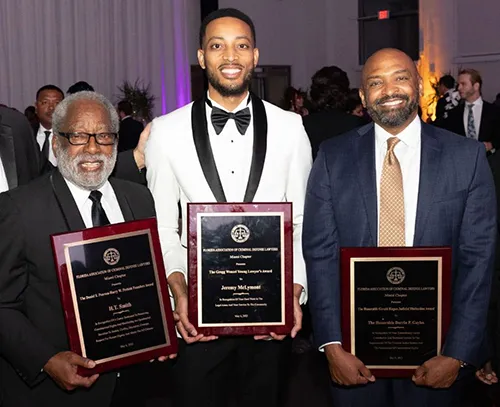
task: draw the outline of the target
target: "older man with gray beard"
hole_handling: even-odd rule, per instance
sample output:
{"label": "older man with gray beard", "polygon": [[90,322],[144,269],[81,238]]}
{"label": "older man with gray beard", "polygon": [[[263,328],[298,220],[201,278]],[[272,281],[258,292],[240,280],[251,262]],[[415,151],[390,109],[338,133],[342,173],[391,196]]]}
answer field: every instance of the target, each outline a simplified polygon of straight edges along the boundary
{"label": "older man with gray beard", "polygon": [[84,377],[77,374],[77,366],[93,368],[94,362],[69,351],[68,342],[50,240],[51,235],[102,225],[147,218],[155,216],[153,199],[147,188],[127,181],[109,178],[116,160],[119,121],[114,107],[105,97],[93,92],[81,92],[64,99],[57,107],[53,116],[54,137],[52,145],[59,164],[58,168],[27,185],[0,195],[0,360],[0,399],[5,407],[16,406],[106,406],[130,403],[134,405],[147,405],[146,399],[153,395],[155,380],[162,380],[163,370],[153,371],[155,364],[140,365],[118,372]]}

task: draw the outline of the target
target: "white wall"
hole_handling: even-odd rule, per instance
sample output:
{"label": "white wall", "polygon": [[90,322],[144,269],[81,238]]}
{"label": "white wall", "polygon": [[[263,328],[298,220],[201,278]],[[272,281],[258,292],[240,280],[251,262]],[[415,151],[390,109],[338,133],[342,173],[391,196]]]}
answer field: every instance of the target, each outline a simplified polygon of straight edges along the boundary
{"label": "white wall", "polygon": [[249,15],[255,23],[257,34],[257,44],[260,49],[260,65],[291,65],[292,71],[292,86],[308,88],[310,84],[311,76],[323,66],[336,65],[345,70],[350,78],[352,87],[358,87],[360,83],[360,68],[358,62],[358,27],[357,20],[358,6],[355,0],[219,0],[219,8],[232,7],[240,9]]}
{"label": "white wall", "polygon": [[494,100],[496,94],[500,92],[500,2],[496,0],[481,0],[479,8],[477,2],[466,0],[455,0],[455,24],[457,36],[456,46],[453,63],[456,68],[475,68],[481,72],[483,79],[483,95],[486,100]]}
{"label": "white wall", "polygon": [[496,0],[482,0],[478,2],[467,0],[420,0],[420,15],[422,34],[422,54],[424,62],[422,69],[438,77],[444,73],[450,72],[455,76],[461,68],[473,68],[478,70],[483,78],[483,97],[491,102],[500,91],[500,39],[498,21],[500,21],[500,2]]}
{"label": "white wall", "polygon": [[249,15],[254,22],[256,28],[257,44],[260,51],[260,65],[292,65],[292,86],[308,88],[310,79],[316,70],[327,64],[327,52],[328,34],[326,28],[325,3],[329,0],[219,0],[219,8],[232,7],[237,8]]}
{"label": "white wall", "polygon": [[324,15],[328,41],[326,45],[327,65],[336,65],[347,72],[352,88],[360,86],[361,68],[359,65],[358,20],[358,4],[357,0],[325,0],[325,10]]}
{"label": "white wall", "polygon": [[[219,0],[219,7],[235,7],[247,13],[255,22],[257,33],[257,44],[261,52],[261,64],[292,65],[292,82],[294,86],[308,87],[313,73],[324,65],[337,65],[348,73],[352,87],[358,87],[360,83],[360,72],[361,68],[358,64],[358,25],[357,20],[358,4],[356,0]],[[474,67],[481,72],[484,82],[484,98],[491,101],[500,90],[500,0],[420,0],[421,56],[420,68],[427,81],[430,75],[438,76],[449,71],[455,74],[460,67]],[[431,92],[430,84],[426,84],[427,92]]]}

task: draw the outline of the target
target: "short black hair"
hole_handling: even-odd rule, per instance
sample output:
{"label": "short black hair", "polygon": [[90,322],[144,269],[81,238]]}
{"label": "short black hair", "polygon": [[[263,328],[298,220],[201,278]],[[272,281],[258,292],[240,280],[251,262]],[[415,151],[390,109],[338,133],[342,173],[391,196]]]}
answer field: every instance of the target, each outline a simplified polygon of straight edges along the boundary
{"label": "short black hair", "polygon": [[50,84],[47,85],[43,86],[37,91],[36,95],[36,99],[37,101],[40,94],[40,93],[46,90],[53,90],[59,92],[62,96],[64,99],[64,94],[62,90],[58,87],[54,85]]}
{"label": "short black hair", "polygon": [[27,107],[26,108],[24,112],[26,116],[27,113],[36,114],[36,110],[34,106],[31,105]]}
{"label": "short black hair", "polygon": [[134,114],[133,113],[133,109],[132,105],[129,101],[125,100],[123,100],[119,102],[117,106],[117,110],[123,112],[126,116]]}
{"label": "short black hair", "polygon": [[310,96],[315,107],[318,111],[335,109],[346,110],[347,98],[350,87],[350,82],[347,73],[337,66],[326,66],[317,71],[312,78],[312,83],[310,89]]}
{"label": "short black hair", "polygon": [[68,88],[67,93],[68,94],[73,94],[82,91],[90,91],[94,92],[95,91],[93,87],[88,83],[84,81],[79,81],[74,84]]}
{"label": "short black hair", "polygon": [[354,88],[350,89],[347,95],[346,108],[347,113],[352,113],[358,106],[362,105],[362,101],[359,94],[359,89],[357,88]]}
{"label": "short black hair", "polygon": [[448,89],[453,89],[455,86],[455,79],[450,75],[443,75],[445,76],[441,77],[438,84],[441,85],[445,86]]}
{"label": "short black hair", "polygon": [[203,46],[203,41],[206,34],[206,29],[209,24],[213,21],[221,18],[228,17],[239,19],[245,23],[250,27],[252,34],[254,45],[256,44],[256,36],[255,27],[253,22],[249,16],[239,10],[232,8],[223,8],[212,12],[204,18],[201,25],[199,34],[199,38],[200,48],[204,47]]}

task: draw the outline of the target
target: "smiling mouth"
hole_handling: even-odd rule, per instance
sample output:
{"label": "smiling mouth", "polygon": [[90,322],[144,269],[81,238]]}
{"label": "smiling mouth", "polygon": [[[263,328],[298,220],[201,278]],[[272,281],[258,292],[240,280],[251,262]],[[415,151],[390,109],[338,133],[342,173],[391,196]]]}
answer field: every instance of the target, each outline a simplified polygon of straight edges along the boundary
{"label": "smiling mouth", "polygon": [[243,68],[241,67],[237,67],[234,66],[230,67],[222,67],[220,70],[220,71],[224,77],[230,79],[235,78],[239,76],[243,70]]}
{"label": "smiling mouth", "polygon": [[406,101],[402,99],[393,99],[379,104],[382,106],[387,107],[396,107],[401,105]]}
{"label": "smiling mouth", "polygon": [[89,171],[87,172],[95,171],[101,168],[103,164],[102,161],[93,161],[91,162],[87,161],[83,161],[85,162],[80,162],[79,165],[84,171]]}

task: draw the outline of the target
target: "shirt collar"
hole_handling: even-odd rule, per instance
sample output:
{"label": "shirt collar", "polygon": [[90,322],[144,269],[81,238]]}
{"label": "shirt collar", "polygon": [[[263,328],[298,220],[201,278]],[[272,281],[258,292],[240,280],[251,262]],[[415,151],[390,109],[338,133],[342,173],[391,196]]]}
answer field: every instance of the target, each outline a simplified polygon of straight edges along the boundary
{"label": "shirt collar", "polygon": [[[232,112],[235,113],[247,107],[251,107],[251,100],[248,90],[247,93],[245,97],[241,102]],[[212,106],[216,107],[224,111],[227,111],[227,109],[223,107],[212,99],[209,95],[209,93],[207,90],[207,99],[211,101]]]}
{"label": "shirt collar", "polygon": [[478,96],[480,97],[473,102],[466,102],[466,106],[468,106],[472,104],[475,106],[473,107],[478,107],[483,105],[483,100],[481,96]]}
{"label": "shirt collar", "polygon": [[[83,208],[89,197],[91,191],[82,188],[76,185],[67,179],[63,177],[71,193],[80,212],[81,212]],[[101,188],[97,189],[102,193],[103,199],[108,199],[113,193],[112,187],[108,180]]]}
{"label": "shirt collar", "polygon": [[420,142],[421,136],[421,121],[419,116],[417,115],[411,123],[402,131],[398,135],[393,135],[386,131],[382,127],[375,123],[375,135],[377,147],[380,149],[387,147],[387,140],[391,137],[396,137],[400,139],[402,143],[403,143],[411,148],[417,148]]}
{"label": "shirt collar", "polygon": [[128,115],[124,117],[120,120],[122,121],[133,116],[129,115]]}
{"label": "shirt collar", "polygon": [[44,133],[46,131],[50,131],[52,134],[52,129],[46,129],[40,122],[39,127],[39,133]]}

